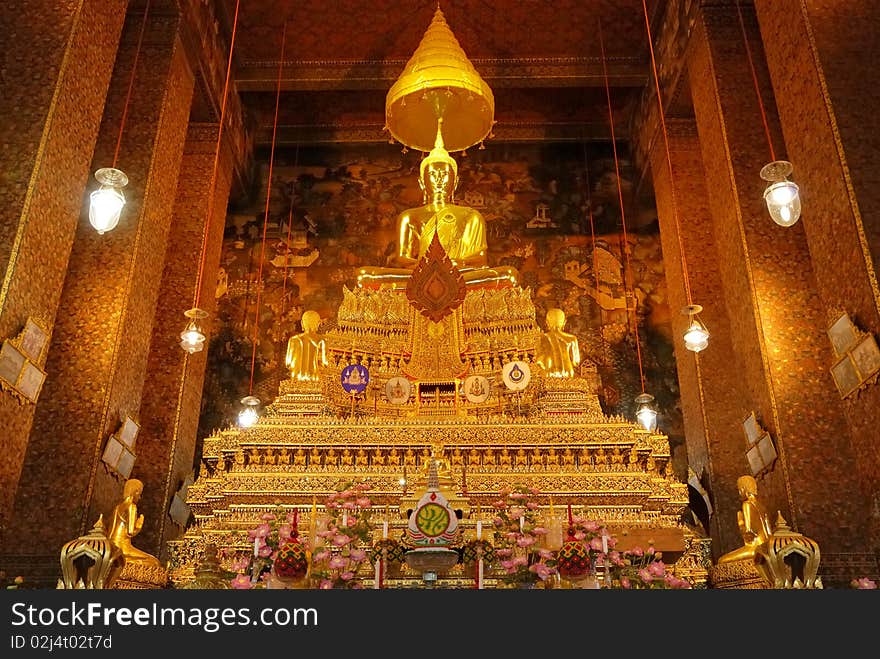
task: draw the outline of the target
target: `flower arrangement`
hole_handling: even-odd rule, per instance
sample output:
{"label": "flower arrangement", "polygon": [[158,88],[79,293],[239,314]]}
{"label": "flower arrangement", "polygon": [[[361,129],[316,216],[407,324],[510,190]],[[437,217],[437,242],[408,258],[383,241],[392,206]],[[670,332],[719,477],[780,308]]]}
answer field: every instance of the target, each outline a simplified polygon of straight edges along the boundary
{"label": "flower arrangement", "polygon": [[307,547],[298,537],[297,520],[297,511],[288,512],[280,507],[275,513],[264,513],[261,517],[261,523],[247,532],[248,543],[253,543],[253,550],[248,555],[240,556],[232,561],[231,569],[238,574],[231,581],[232,587],[238,589],[265,588],[273,576],[282,579],[301,579],[307,574],[309,561]]}
{"label": "flower arrangement", "polygon": [[871,578],[864,577],[860,578],[851,580],[851,587],[857,589],[877,589],[877,583],[870,579]]}
{"label": "flower arrangement", "polygon": [[495,540],[495,554],[503,573],[502,580],[513,586],[532,586],[539,582],[543,582],[556,574],[555,552],[539,547],[548,530],[539,523],[539,505],[535,500],[540,491],[520,485],[513,488],[508,488],[501,491],[499,500],[493,503],[497,515],[493,520]]}
{"label": "flower arrangement", "polygon": [[316,533],[316,547],[313,557],[312,574],[321,589],[349,589],[360,588],[361,584],[356,578],[361,568],[369,562],[368,550],[373,538],[373,526],[370,520],[372,503],[367,493],[369,485],[363,482],[349,482],[340,486],[326,501],[327,518],[322,523],[323,528]]}
{"label": "flower arrangement", "polygon": [[607,559],[608,566],[612,579],[612,586],[627,589],[688,589],[692,588],[691,584],[685,579],[680,578],[668,571],[668,567],[662,560],[662,554],[655,551],[654,547],[650,546],[645,550],[637,547],[622,553],[615,551],[609,552]]}
{"label": "flower arrangement", "polygon": [[596,521],[578,516],[573,516],[569,507],[568,531],[566,540],[560,549],[557,558],[557,567],[561,576],[576,579],[591,575],[595,575],[597,566],[603,564],[608,550],[616,545],[616,540],[603,525]]}

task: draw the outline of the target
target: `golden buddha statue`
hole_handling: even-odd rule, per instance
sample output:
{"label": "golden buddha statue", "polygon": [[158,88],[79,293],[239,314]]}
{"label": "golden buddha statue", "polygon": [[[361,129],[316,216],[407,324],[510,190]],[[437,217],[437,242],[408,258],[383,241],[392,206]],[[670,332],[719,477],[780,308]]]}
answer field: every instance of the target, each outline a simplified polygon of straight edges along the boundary
{"label": "golden buddha statue", "polygon": [[109,539],[111,543],[122,552],[126,563],[134,563],[152,566],[160,566],[159,561],[155,556],[134,547],[131,542],[131,538],[138,534],[142,528],[144,520],[143,515],[138,513],[137,505],[143,490],[143,483],[136,479],[128,479],[125,483],[123,490],[123,500],[115,506],[111,514]]}
{"label": "golden buddha statue", "polygon": [[427,251],[436,232],[443,249],[459,270],[468,287],[516,285],[517,272],[509,267],[488,268],[487,263],[486,223],[481,213],[472,208],[454,204],[454,193],[458,180],[456,162],[444,147],[441,132],[442,120],[439,120],[435,148],[421,162],[419,184],[424,194],[424,206],[405,210],[398,218],[398,252],[389,259],[389,267],[364,267],[358,271],[358,283],[360,287],[404,290],[414,268]]}
{"label": "golden buddha statue", "polygon": [[547,331],[541,336],[536,357],[536,361],[543,370],[548,377],[564,378],[574,377],[575,367],[579,365],[581,360],[577,336],[563,331],[565,323],[565,314],[560,308],[549,309],[546,315]]}
{"label": "golden buddha statue", "polygon": [[727,563],[742,560],[754,559],[760,547],[770,539],[772,531],[769,515],[763,505],[757,497],[757,483],[753,476],[745,475],[737,478],[737,488],[743,503],[741,510],[737,512],[737,521],[744,545],[725,554],[718,559],[718,564]]}
{"label": "golden buddha statue", "polygon": [[319,380],[318,367],[327,365],[325,341],[316,331],[320,323],[320,317],[318,313],[310,310],[303,313],[301,319],[303,333],[292,336],[288,341],[285,364],[290,369],[292,379],[299,381],[315,381]]}

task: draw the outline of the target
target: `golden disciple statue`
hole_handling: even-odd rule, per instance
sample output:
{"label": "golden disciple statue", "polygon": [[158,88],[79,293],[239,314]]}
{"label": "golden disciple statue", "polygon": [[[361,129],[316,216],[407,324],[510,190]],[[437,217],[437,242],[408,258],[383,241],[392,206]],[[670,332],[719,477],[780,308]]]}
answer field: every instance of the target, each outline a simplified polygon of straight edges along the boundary
{"label": "golden disciple statue", "polygon": [[290,368],[292,379],[300,381],[315,381],[319,380],[318,367],[327,365],[325,341],[316,331],[320,323],[320,315],[314,311],[306,311],[302,314],[301,323],[303,332],[290,338],[288,342],[285,364]]}
{"label": "golden disciple statue", "polygon": [[509,267],[488,268],[487,263],[486,221],[476,209],[454,204],[454,193],[458,180],[457,163],[443,146],[440,121],[435,147],[421,162],[419,184],[424,194],[424,206],[405,210],[398,218],[398,252],[389,259],[389,267],[364,267],[358,271],[358,284],[363,287],[405,289],[412,272],[420,258],[424,256],[436,232],[444,250],[459,270],[468,286],[491,286],[516,285],[517,272]]}
{"label": "golden disciple statue", "polygon": [[130,539],[141,531],[144,521],[143,514],[139,515],[137,505],[143,490],[143,483],[136,479],[130,479],[125,482],[123,493],[123,500],[114,507],[111,516],[109,538],[111,543],[121,551],[127,563],[135,563],[153,566],[160,566],[157,558],[134,547]]}
{"label": "golden disciple statue", "polygon": [[751,476],[745,475],[737,478],[737,486],[742,502],[742,508],[737,513],[737,523],[745,545],[725,554],[718,559],[719,564],[754,558],[759,548],[768,541],[772,534],[769,515],[757,496],[757,481]]}
{"label": "golden disciple statue", "polygon": [[574,376],[576,366],[580,364],[581,359],[577,336],[563,331],[565,323],[565,314],[560,308],[549,309],[546,315],[547,330],[542,336],[539,343],[536,360],[546,375],[551,377],[566,378]]}

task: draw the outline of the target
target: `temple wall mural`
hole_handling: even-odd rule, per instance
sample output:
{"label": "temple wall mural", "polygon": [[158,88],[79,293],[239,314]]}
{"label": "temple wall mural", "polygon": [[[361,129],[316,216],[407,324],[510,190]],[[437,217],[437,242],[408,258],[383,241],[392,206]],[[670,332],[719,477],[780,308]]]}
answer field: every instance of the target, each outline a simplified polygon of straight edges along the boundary
{"label": "temple wall mural", "polygon": [[[539,326],[545,327],[544,315],[551,306],[565,310],[568,331],[578,335],[584,354],[597,364],[602,383],[600,398],[605,412],[634,418],[634,397],[641,391],[633,328],[638,323],[647,386],[657,399],[661,429],[670,436],[677,469],[683,472],[686,464],[665,281],[656,212],[650,199],[634,195],[629,162],[622,161],[621,179],[629,241],[624,243],[613,158],[609,144],[493,144],[458,156],[460,178],[455,202],[480,210],[487,222],[490,265],[511,265],[519,271],[522,287],[532,289]],[[402,210],[424,203],[417,179],[421,154],[390,145],[290,148],[276,152],[265,244],[262,240],[269,154],[264,154],[259,171],[262,183],[250,201],[228,214],[217,290],[218,324],[211,343],[199,437],[233,423],[241,397],[248,393],[254,336],[257,344],[254,368],[254,392],[265,404],[277,396],[287,338],[300,330],[299,320],[304,310],[315,310],[322,316],[321,332],[332,326],[345,286],[355,288],[357,268],[366,265],[384,265],[396,246],[396,218]],[[629,273],[624,284],[625,248],[629,254]]]}

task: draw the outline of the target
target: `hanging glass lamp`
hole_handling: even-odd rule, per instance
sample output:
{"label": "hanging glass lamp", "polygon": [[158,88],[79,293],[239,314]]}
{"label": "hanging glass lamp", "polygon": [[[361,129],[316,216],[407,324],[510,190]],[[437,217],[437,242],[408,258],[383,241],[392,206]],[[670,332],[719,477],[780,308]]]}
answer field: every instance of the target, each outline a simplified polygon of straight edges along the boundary
{"label": "hanging glass lamp", "polygon": [[248,396],[240,400],[243,406],[238,415],[238,423],[243,428],[248,428],[254,425],[259,418],[258,407],[261,401],[256,397],[252,396]]}
{"label": "hanging glass lamp", "polygon": [[113,168],[102,168],[96,171],[95,178],[102,186],[90,194],[89,220],[100,236],[115,228],[119,221],[122,209],[125,203],[125,199],[121,189],[128,184],[128,176],[120,170]]}
{"label": "hanging glass lamp", "polygon": [[786,178],[794,171],[791,163],[787,161],[774,161],[764,166],[760,173],[761,178],[771,183],[764,191],[764,197],[767,207],[772,219],[780,226],[787,227],[794,225],[799,219],[801,212],[801,205],[798,186]]}
{"label": "hanging glass lamp", "polygon": [[200,321],[209,316],[207,312],[198,308],[193,308],[183,313],[190,320],[183,332],[180,333],[180,345],[183,350],[190,354],[202,351],[206,340],[206,336],[202,330]]}
{"label": "hanging glass lamp", "polygon": [[657,426],[657,412],[653,405],[654,396],[644,392],[634,399],[638,406],[636,416],[640,425],[648,432],[653,432]]}
{"label": "hanging glass lamp", "polygon": [[698,315],[703,309],[701,305],[692,304],[685,307],[681,313],[689,317],[689,321],[688,326],[683,335],[685,347],[689,350],[695,352],[699,352],[705,349],[708,345],[710,334],[704,323],[699,319]]}

